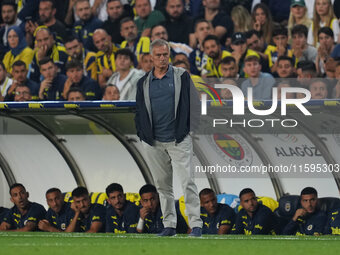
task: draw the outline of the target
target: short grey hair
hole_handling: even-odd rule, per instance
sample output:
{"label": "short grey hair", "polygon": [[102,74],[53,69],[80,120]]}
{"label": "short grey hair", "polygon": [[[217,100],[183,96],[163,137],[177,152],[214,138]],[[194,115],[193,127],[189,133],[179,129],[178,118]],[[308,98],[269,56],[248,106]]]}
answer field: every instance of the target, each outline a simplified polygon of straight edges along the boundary
{"label": "short grey hair", "polygon": [[152,52],[155,47],[157,47],[166,46],[168,49],[170,54],[170,46],[168,42],[162,39],[157,39],[153,41],[150,46],[150,53],[152,56]]}

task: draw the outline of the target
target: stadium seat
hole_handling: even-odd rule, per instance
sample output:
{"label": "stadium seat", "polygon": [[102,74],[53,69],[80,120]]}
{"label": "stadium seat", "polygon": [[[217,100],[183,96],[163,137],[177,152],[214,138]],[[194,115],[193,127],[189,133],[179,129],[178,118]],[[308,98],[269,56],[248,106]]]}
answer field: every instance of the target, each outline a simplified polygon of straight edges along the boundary
{"label": "stadium seat", "polygon": [[335,209],[336,209],[340,208],[340,200],[339,198],[331,197],[324,197],[319,199],[319,203],[318,205],[319,209],[327,213],[327,214],[331,211]]}

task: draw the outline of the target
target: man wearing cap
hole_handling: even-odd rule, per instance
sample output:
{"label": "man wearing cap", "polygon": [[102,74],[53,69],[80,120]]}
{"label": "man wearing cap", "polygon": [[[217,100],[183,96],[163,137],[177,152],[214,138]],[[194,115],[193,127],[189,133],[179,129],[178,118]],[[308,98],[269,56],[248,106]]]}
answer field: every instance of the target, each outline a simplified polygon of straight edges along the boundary
{"label": "man wearing cap", "polygon": [[244,61],[246,57],[251,56],[257,56],[260,60],[260,57],[258,53],[253,50],[247,48],[247,39],[244,33],[237,32],[239,33],[233,33],[231,47],[233,51],[232,51],[231,55],[234,57],[239,68],[239,73],[241,78],[246,77],[247,77],[244,72],[243,70],[244,66]]}

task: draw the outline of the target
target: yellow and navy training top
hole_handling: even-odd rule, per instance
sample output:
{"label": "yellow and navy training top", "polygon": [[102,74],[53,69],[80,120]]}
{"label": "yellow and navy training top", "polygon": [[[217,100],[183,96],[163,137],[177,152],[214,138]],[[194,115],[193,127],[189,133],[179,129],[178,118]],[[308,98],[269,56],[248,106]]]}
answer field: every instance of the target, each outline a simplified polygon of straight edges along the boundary
{"label": "yellow and navy training top", "polygon": [[22,215],[18,208],[15,206],[10,209],[7,213],[8,214],[4,216],[3,221],[4,222],[8,223],[11,227],[10,228],[11,230],[20,229],[26,226],[27,222],[32,222],[36,224],[41,220],[45,218],[46,212],[45,208],[41,205],[37,203],[31,202],[29,202],[28,207],[28,212],[24,215]]}
{"label": "yellow and navy training top", "polygon": [[329,217],[326,229],[325,234],[340,235],[340,209],[336,209],[336,210],[331,211]]}
{"label": "yellow and navy training top", "polygon": [[54,227],[59,230],[64,231],[66,230],[71,221],[72,210],[70,206],[72,204],[68,203],[64,203],[59,213],[54,212],[51,208],[49,208],[46,214],[46,220]]}
{"label": "yellow and navy training top", "polygon": [[[272,45],[268,45],[264,53],[265,54],[268,56],[268,63],[270,69],[274,64],[275,64],[278,59],[278,55],[277,46]],[[293,53],[293,51],[290,46],[291,45],[287,45],[286,50],[284,54],[284,56],[292,57],[295,64],[295,57]]]}
{"label": "yellow and navy training top", "polygon": [[269,208],[261,204],[258,204],[258,207],[254,213],[252,217],[250,217],[243,207],[237,215],[235,223],[232,229],[232,234],[255,235],[263,235],[274,234],[277,226],[277,218]]}

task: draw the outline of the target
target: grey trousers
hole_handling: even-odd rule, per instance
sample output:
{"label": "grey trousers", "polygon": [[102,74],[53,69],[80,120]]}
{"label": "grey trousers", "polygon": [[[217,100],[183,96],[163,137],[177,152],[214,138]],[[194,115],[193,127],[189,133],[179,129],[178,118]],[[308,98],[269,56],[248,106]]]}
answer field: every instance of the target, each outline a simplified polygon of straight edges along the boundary
{"label": "grey trousers", "polygon": [[202,227],[202,221],[200,217],[200,203],[197,188],[194,182],[193,173],[191,170],[192,156],[192,143],[191,136],[187,135],[181,143],[175,145],[175,141],[166,143],[156,141],[153,147],[144,142],[143,143],[146,154],[146,159],[153,177],[157,189],[159,193],[164,227],[176,228],[177,219],[176,214],[173,190],[173,170],[177,174],[181,182],[182,189],[184,194],[184,199],[186,207],[186,213],[188,217],[190,228]]}

